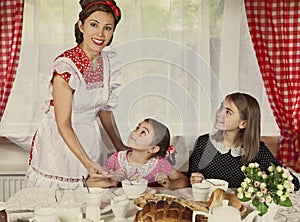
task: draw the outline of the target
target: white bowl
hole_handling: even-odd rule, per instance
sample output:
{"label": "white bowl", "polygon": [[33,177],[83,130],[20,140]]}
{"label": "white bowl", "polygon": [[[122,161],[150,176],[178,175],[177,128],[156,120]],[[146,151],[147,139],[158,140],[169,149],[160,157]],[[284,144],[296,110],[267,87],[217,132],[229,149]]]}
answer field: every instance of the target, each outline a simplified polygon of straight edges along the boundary
{"label": "white bowl", "polygon": [[139,181],[135,180],[130,182],[130,181],[126,179],[122,181],[122,187],[126,195],[129,199],[134,199],[139,196],[143,194],[146,190],[148,185],[148,181],[145,179],[140,179]]}

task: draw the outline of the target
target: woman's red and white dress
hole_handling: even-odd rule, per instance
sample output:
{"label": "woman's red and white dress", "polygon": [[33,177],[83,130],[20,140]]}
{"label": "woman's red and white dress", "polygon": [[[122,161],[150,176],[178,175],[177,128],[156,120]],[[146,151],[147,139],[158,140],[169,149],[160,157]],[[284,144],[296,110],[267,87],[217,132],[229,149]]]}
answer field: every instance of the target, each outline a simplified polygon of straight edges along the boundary
{"label": "woman's red and white dress", "polygon": [[53,98],[52,93],[52,79],[54,74],[58,74],[67,81],[70,87],[74,90],[72,104],[72,126],[79,141],[85,151],[92,160],[99,162],[101,158],[102,146],[101,134],[97,122],[98,112],[102,110],[111,111],[117,106],[117,97],[113,92],[120,84],[120,61],[115,52],[104,51],[91,63],[82,49],[77,44],[77,46],[63,53],[55,59],[53,66],[53,72],[47,77],[49,85],[45,103],[46,107],[45,111],[46,115],[33,138],[29,161],[29,165],[25,183],[26,187],[51,187],[56,186],[61,183],[81,183],[82,176],[88,173],[86,169],[83,165],[67,146],[59,133],[55,119]]}

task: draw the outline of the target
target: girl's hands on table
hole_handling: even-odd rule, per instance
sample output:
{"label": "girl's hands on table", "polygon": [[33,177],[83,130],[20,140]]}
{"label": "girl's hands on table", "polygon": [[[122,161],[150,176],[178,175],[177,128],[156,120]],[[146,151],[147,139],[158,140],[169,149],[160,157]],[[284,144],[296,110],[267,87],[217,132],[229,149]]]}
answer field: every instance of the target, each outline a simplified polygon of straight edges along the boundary
{"label": "girl's hands on table", "polygon": [[196,172],[195,172],[191,174],[190,181],[191,184],[198,183],[200,183],[205,179],[202,173]]}
{"label": "girl's hands on table", "polygon": [[157,175],[156,173],[155,179],[159,184],[166,188],[170,188],[171,184],[168,176],[164,173],[158,173]]}

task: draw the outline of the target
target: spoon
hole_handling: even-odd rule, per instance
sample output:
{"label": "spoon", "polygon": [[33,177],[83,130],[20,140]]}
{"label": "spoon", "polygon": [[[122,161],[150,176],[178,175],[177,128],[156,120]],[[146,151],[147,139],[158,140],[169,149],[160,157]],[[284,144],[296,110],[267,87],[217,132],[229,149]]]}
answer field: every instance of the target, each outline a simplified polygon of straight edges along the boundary
{"label": "spoon", "polygon": [[90,193],[89,187],[88,186],[86,182],[86,180],[83,175],[82,177],[83,181],[82,179],[83,185],[83,186],[87,188],[88,193]]}
{"label": "spoon", "polygon": [[128,176],[127,180],[129,181],[130,185],[134,185],[133,184],[130,178]]}
{"label": "spoon", "polygon": [[216,184],[212,182],[207,179],[204,180],[206,181],[214,186],[218,186]]}

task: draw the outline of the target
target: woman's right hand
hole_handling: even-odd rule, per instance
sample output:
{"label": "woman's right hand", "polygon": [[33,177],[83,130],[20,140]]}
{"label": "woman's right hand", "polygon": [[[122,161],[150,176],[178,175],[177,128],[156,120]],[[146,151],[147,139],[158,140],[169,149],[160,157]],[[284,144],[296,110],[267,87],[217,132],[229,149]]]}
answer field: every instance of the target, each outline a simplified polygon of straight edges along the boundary
{"label": "woman's right hand", "polygon": [[200,183],[205,179],[202,173],[196,172],[195,172],[191,174],[190,181],[191,184],[198,183]]}
{"label": "woman's right hand", "polygon": [[102,178],[103,178],[110,173],[108,171],[105,167],[103,167],[99,164],[96,162],[91,162],[90,165],[89,169],[87,169],[89,174],[90,174],[91,177],[96,179],[97,178],[101,179]]}

